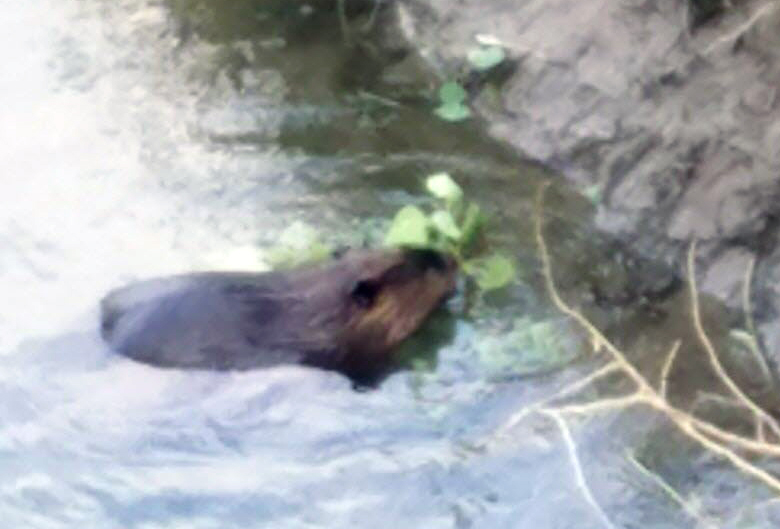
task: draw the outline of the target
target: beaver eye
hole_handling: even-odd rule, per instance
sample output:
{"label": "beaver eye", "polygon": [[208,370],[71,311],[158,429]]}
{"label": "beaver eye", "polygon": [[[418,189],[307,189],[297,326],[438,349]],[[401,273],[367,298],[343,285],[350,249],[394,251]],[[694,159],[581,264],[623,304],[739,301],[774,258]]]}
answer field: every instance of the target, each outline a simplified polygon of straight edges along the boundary
{"label": "beaver eye", "polygon": [[358,306],[364,308],[368,308],[373,305],[376,297],[379,292],[380,288],[379,284],[373,281],[362,280],[357,282],[351,292],[351,297]]}

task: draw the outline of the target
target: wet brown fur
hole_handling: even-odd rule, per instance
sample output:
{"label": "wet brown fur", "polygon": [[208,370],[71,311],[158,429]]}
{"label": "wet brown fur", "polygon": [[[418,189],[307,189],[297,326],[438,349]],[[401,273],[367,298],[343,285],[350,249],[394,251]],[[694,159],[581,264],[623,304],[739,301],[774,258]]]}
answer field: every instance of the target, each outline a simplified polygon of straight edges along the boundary
{"label": "wet brown fur", "polygon": [[167,367],[211,369],[248,369],[284,363],[300,363],[341,371],[356,380],[375,379],[393,365],[392,350],[420,326],[431,312],[454,290],[457,268],[453,259],[429,250],[359,250],[348,252],[339,259],[322,265],[285,272],[256,273],[226,272],[198,273],[139,282],[109,293],[102,303],[102,333],[107,342],[120,353],[146,363]]}

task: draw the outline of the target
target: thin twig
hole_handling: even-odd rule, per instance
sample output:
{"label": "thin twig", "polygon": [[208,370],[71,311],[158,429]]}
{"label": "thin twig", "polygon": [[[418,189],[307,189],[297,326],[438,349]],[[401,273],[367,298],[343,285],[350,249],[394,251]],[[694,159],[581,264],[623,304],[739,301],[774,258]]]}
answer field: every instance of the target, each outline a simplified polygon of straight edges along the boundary
{"label": "thin twig", "polygon": [[701,320],[695,271],[696,239],[690,243],[687,262],[688,274],[691,296],[691,312],[694,328],[699,339],[708,356],[711,365],[717,374],[732,394],[754,413],[763,419],[776,436],[780,437],[780,425],[751,399],[745,394],[727,373],[723,367],[716,353],[712,343],[705,331]]}
{"label": "thin twig", "polygon": [[668,379],[674,360],[681,345],[681,340],[677,339],[673,344],[664,363],[661,374],[659,393],[662,398],[666,398],[667,395]]}
{"label": "thin twig", "polygon": [[769,366],[763,350],[760,345],[753,315],[752,298],[752,290],[753,276],[757,260],[754,254],[749,261],[743,281],[742,300],[746,329],[750,339],[748,344],[748,349],[754,356],[759,365],[768,384],[772,384],[773,380]]}
{"label": "thin twig", "polygon": [[570,414],[583,415],[601,412],[611,411],[616,409],[627,408],[636,404],[645,403],[647,398],[639,392],[636,392],[630,395],[611,398],[603,398],[596,401],[582,404],[565,405],[546,409],[553,409],[557,412],[563,414]]}
{"label": "thin twig", "polygon": [[761,349],[756,335],[754,335],[747,331],[739,329],[732,329],[729,333],[730,338],[736,341],[740,344],[752,355],[761,371],[767,385],[773,385],[773,379],[769,365]]}
{"label": "thin twig", "polygon": [[603,509],[596,500],[586,480],[584,473],[569,426],[561,415],[553,411],[548,410],[543,412],[555,421],[561,432],[562,437],[566,445],[572,466],[573,466],[577,485],[588,503],[607,528],[616,529],[610,520]]}
{"label": "thin twig", "polygon": [[725,443],[732,445],[742,450],[752,452],[757,454],[774,457],[780,457],[780,445],[779,445],[734,434],[710,423],[692,416],[688,416],[692,425],[702,432]]}
{"label": "thin twig", "polygon": [[346,10],[346,0],[337,0],[337,13],[342,34],[342,36],[345,45],[349,46],[351,43],[351,34],[347,17]]}
{"label": "thin twig", "polygon": [[756,263],[756,258],[754,254],[749,261],[743,281],[742,298],[743,306],[743,310],[745,318],[746,329],[753,337],[757,336],[756,329],[753,317],[752,305],[751,301],[752,297],[751,295],[752,279]]}
{"label": "thin twig", "polygon": [[768,2],[754,13],[745,22],[729,33],[716,39],[702,51],[704,55],[709,55],[715,51],[719,45],[725,44],[731,46],[763,17],[769,15],[774,7],[773,2]]}
{"label": "thin twig", "polygon": [[363,32],[367,32],[371,30],[375,24],[377,15],[380,7],[383,0],[374,0],[374,5],[370,14],[369,15],[368,19],[361,29]]}
{"label": "thin twig", "polygon": [[766,471],[752,464],[729,449],[708,438],[695,429],[693,421],[687,420],[683,417],[676,417],[675,422],[682,431],[714,453],[729,460],[734,466],[746,474],[751,476],[764,484],[776,492],[780,493],[780,480],[770,474]]}
{"label": "thin twig", "polygon": [[722,406],[734,408],[744,409],[744,405],[732,397],[725,396],[720,394],[704,391],[698,391],[692,409],[697,409],[700,403],[705,403],[712,402]]}
{"label": "thin twig", "polygon": [[541,222],[542,217],[541,212],[544,193],[549,183],[545,182],[539,186],[536,202],[535,224],[534,228],[536,241],[539,248],[540,258],[542,262],[542,272],[548,293],[557,309],[573,319],[589,333],[597,343],[601,344],[612,356],[614,360],[625,373],[638,385],[640,390],[650,390],[650,387],[638,371],[632,366],[615,346],[593,325],[582,314],[568,306],[561,298],[554,284],[549,253],[542,231]]}
{"label": "thin twig", "polygon": [[525,407],[512,415],[497,431],[495,435],[501,435],[510,430],[528,416],[532,412],[548,404],[578,392],[601,378],[620,370],[620,366],[614,362],[610,362],[599,369],[563,388],[551,396],[530,406]]}
{"label": "thin twig", "polygon": [[644,465],[632,454],[628,454],[629,461],[634,465],[637,470],[647,478],[651,480],[674,501],[692,518],[701,524],[709,528],[716,529],[717,526],[701,514],[698,510],[695,505],[687,501],[669,484],[659,475],[649,469]]}

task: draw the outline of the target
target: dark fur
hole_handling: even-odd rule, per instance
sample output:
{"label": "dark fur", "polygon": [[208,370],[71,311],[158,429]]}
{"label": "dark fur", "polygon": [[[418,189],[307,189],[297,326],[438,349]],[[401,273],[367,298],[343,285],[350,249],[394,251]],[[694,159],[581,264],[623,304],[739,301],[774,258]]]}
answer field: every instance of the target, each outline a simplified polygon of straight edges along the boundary
{"label": "dark fur", "polygon": [[391,349],[418,328],[431,311],[455,289],[456,265],[452,259],[429,250],[367,250],[348,252],[339,259],[328,264],[286,272],[253,273],[243,272],[218,272],[196,273],[139,282],[111,292],[102,301],[102,337],[118,352],[141,362],[166,367],[226,370],[242,370],[284,363],[299,363],[340,371],[357,380],[375,377],[392,365]]}

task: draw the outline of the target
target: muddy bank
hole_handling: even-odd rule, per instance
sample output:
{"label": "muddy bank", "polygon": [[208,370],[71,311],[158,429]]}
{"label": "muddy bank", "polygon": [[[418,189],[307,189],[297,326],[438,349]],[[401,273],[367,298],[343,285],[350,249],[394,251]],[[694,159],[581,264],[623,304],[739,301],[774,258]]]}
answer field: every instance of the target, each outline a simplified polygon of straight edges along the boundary
{"label": "muddy bank", "polygon": [[515,69],[502,86],[500,101],[484,92],[473,94],[473,107],[488,120],[490,133],[526,155],[560,171],[581,189],[599,190],[598,225],[646,256],[667,262],[684,273],[684,254],[691,238],[700,240],[700,276],[702,291],[719,297],[738,312],[742,309],[742,284],[752,258],[757,260],[752,282],[754,311],[766,348],[776,356],[780,343],[777,294],[780,275],[780,249],[777,242],[780,155],[777,146],[780,134],[777,88],[780,77],[780,3],[762,0],[743,1],[730,6],[716,2],[621,2],[533,1],[501,0],[489,3],[467,0],[453,8],[450,3],[431,0],[407,0],[396,4],[404,34],[445,77],[461,68],[477,34],[491,34],[505,45]]}

